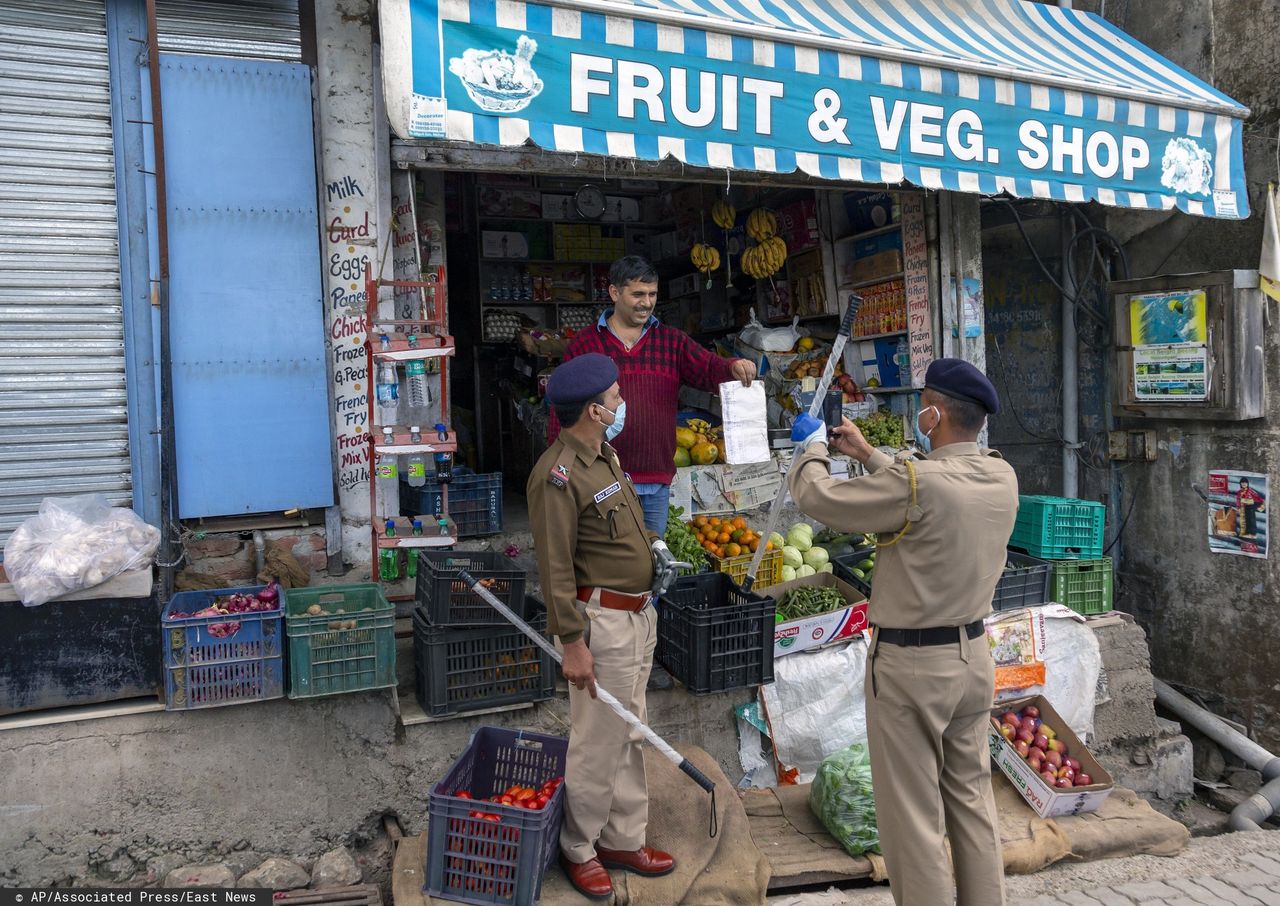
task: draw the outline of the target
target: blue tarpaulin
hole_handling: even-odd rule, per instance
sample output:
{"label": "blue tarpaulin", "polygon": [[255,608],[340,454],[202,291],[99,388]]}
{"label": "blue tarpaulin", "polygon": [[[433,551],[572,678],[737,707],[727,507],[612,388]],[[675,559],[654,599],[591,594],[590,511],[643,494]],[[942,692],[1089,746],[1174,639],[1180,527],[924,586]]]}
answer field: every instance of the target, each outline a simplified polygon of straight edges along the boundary
{"label": "blue tarpaulin", "polygon": [[559,0],[547,3],[495,0],[403,0],[382,4],[383,35],[409,35],[387,43],[386,89],[394,127],[403,138],[436,139],[655,160],[673,157],[690,165],[778,173],[801,172],[827,179],[1109,204],[1231,218],[1248,216],[1242,149],[1244,107],[1092,14],[1019,0]]}

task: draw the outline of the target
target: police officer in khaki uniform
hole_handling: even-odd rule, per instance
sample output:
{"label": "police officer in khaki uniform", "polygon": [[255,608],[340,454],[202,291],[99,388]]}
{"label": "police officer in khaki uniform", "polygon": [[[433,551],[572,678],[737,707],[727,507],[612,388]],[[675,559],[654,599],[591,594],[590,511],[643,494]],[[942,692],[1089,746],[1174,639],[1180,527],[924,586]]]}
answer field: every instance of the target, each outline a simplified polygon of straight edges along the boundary
{"label": "police officer in khaki uniform", "polygon": [[[958,359],[938,359],[929,366],[916,423],[917,442],[928,456],[898,462],[873,448],[849,420],[833,431],[831,447],[864,463],[869,474],[844,481],[830,477],[825,425],[805,415],[793,427],[793,439],[804,446],[788,478],[798,508],[837,531],[877,532],[880,544],[868,617],[874,632],[866,677],[866,700],[870,754],[881,844],[897,906],[942,906],[954,902],[959,906],[1000,906],[1005,903],[1001,850],[991,784],[987,729],[994,693],[994,669],[983,627],[1003,567],[1019,501],[1015,471],[994,452],[976,444],[987,415],[999,411],[996,390],[978,369]],[[944,834],[949,838],[954,874],[945,857]]]}
{"label": "police officer in khaki uniform", "polygon": [[561,864],[576,889],[587,897],[604,900],[613,894],[607,867],[653,876],[674,871],[673,857],[645,845],[648,810],[646,781],[639,736],[595,696],[597,682],[643,721],[646,717],[645,692],[658,636],[654,598],[674,580],[679,565],[659,537],[645,527],[642,506],[613,449],[606,442],[623,430],[626,411],[618,386],[618,368],[608,356],[591,353],[574,358],[554,370],[546,390],[563,430],[535,465],[526,489],[550,634],[557,636],[563,653],[563,672],[570,685],[571,722],[565,783],[566,805],[561,838]]}

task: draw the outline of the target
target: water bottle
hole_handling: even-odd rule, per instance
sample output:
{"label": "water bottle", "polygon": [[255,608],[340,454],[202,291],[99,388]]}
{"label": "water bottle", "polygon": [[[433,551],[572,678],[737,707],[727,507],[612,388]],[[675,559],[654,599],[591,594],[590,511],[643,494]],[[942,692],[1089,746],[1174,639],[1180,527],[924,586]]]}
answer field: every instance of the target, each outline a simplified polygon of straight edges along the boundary
{"label": "water bottle", "polygon": [[437,520],[438,533],[441,537],[445,537],[449,535],[449,529],[448,518],[442,517]]}
{"label": "water bottle", "polygon": [[[426,459],[422,451],[415,451],[407,456],[406,465],[408,484],[413,487],[423,487],[426,482]],[[411,435],[411,443],[416,444],[421,444],[422,440],[419,426],[410,427]]]}
{"label": "water bottle", "polygon": [[898,368],[900,385],[904,387],[910,385],[911,379],[909,344],[906,336],[901,336],[898,341],[894,358]]}
{"label": "water bottle", "polygon": [[416,421],[419,415],[425,415],[430,399],[427,381],[425,360],[409,360],[405,367],[406,373],[407,395],[406,402],[409,415]]}
{"label": "water bottle", "polygon": [[376,381],[376,397],[379,409],[379,423],[383,425],[395,425],[397,421],[399,398],[399,385],[397,372],[394,362],[383,362],[378,365]]}
{"label": "water bottle", "polygon": [[[434,456],[435,472],[435,481],[442,483],[450,482],[452,478],[453,454],[449,452],[436,452]],[[434,427],[438,434],[438,439],[442,442],[447,441],[447,428],[444,423],[437,423]]]}
{"label": "water bottle", "polygon": [[[398,579],[400,574],[399,570],[398,549],[394,548],[384,548],[379,551],[379,568],[380,578],[385,581]],[[395,538],[395,525],[393,520],[389,519],[385,522],[386,537]]]}
{"label": "water bottle", "polygon": [[[381,505],[380,517],[389,520],[399,515],[399,490],[397,457],[394,453],[378,452],[375,473],[379,498]],[[383,427],[383,445],[390,445],[394,443],[392,427]]]}

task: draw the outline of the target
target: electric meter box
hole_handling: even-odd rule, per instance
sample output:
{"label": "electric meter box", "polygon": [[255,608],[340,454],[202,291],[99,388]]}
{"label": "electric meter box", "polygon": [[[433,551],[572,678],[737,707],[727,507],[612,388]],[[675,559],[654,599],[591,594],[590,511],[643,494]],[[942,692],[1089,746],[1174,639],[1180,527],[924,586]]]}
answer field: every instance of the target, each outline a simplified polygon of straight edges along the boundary
{"label": "electric meter box", "polygon": [[1266,394],[1264,367],[1264,299],[1256,270],[1231,270],[1115,281],[1108,284],[1114,319],[1117,415],[1165,419],[1244,420],[1259,418],[1265,414]]}

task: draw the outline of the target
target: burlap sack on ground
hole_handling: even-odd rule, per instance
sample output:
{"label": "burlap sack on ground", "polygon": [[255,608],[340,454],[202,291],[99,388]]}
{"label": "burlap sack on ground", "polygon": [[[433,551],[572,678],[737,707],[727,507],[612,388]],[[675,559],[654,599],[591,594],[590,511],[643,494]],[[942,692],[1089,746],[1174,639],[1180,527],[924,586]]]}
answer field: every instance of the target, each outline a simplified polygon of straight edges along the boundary
{"label": "burlap sack on ground", "polygon": [[[716,785],[716,811],[720,829],[716,838],[709,839],[710,797],[660,754],[646,746],[644,753],[649,795],[648,844],[675,855],[678,868],[666,877],[646,878],[618,870],[611,871],[615,892],[612,902],[618,906],[671,906],[682,903],[700,906],[764,906],[770,875],[769,864],[752,841],[746,813],[735,789],[713,758],[695,746],[676,746],[686,758]],[[575,892],[559,867],[553,867],[545,877],[541,899],[543,906],[592,902]]]}
{"label": "burlap sack on ground", "polygon": [[1156,811],[1133,791],[1117,786],[1096,813],[1054,819],[1070,841],[1072,851],[1066,858],[1071,861],[1093,861],[1141,854],[1163,856],[1172,856],[1182,851],[1190,837],[1190,832],[1184,825]]}
{"label": "burlap sack on ground", "polygon": [[1054,821],[1041,818],[1029,807],[1002,772],[993,769],[992,785],[997,807],[1004,866],[1006,874],[1028,874],[1037,872],[1066,857],[1071,851],[1071,845],[1066,836]]}

